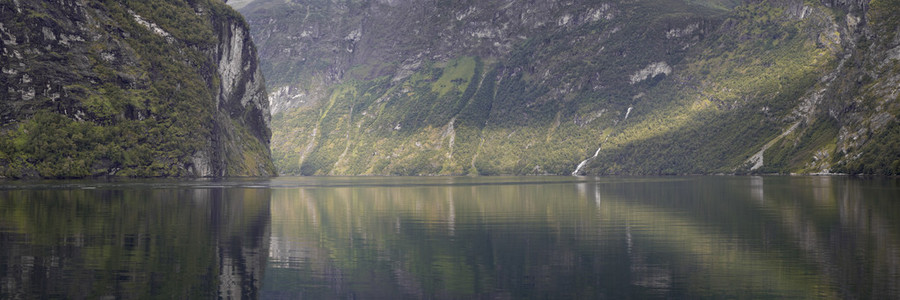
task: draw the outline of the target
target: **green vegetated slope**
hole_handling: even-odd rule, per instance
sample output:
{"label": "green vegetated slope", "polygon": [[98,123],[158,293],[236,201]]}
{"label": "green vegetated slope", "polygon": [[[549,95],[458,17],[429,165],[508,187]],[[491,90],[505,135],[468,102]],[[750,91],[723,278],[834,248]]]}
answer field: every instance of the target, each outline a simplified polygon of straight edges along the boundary
{"label": "green vegetated slope", "polygon": [[0,90],[0,177],[79,177],[103,175],[126,176],[224,176],[275,174],[269,151],[268,106],[265,90],[245,21],[236,11],[216,0],[118,1],[5,1],[0,1],[0,33],[2,37]]}
{"label": "green vegetated slope", "polygon": [[[513,5],[452,1],[407,4],[351,3],[336,8],[315,1],[307,4],[257,1],[244,8],[261,48],[263,70],[274,83],[273,106],[284,105],[273,117],[273,157],[281,173],[312,175],[365,174],[419,175],[434,174],[649,174],[833,172],[897,174],[899,148],[897,143],[898,47],[896,1],[754,1],[738,3],[723,1],[526,2]],[[332,28],[323,28],[314,18],[338,20]],[[287,16],[295,16],[292,24],[279,23]],[[277,30],[291,35],[286,40]],[[416,19],[417,14],[435,17]]]}

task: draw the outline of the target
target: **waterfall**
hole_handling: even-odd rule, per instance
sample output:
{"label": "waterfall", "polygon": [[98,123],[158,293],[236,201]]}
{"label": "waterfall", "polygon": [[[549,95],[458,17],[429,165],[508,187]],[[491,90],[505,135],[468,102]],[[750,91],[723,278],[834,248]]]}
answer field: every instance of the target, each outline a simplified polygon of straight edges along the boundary
{"label": "waterfall", "polygon": [[578,165],[575,170],[572,173],[573,176],[578,176],[579,171],[592,159],[596,158],[598,156],[602,147],[603,146],[599,147],[598,148],[593,156],[589,158],[584,160],[580,163]]}
{"label": "waterfall", "polygon": [[[578,176],[579,171],[591,160],[597,157],[602,147],[602,144],[595,152],[593,156],[584,160],[578,164],[576,168],[571,174],[573,176]],[[622,122],[626,121],[630,113],[633,109],[633,107],[629,106],[623,119]],[[605,142],[609,137],[608,135],[604,141]]]}

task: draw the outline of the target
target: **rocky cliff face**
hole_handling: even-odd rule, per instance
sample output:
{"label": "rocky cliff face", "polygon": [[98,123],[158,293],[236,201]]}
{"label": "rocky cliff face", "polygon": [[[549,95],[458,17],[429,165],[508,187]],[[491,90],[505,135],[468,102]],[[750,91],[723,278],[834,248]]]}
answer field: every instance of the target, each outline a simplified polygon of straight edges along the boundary
{"label": "rocky cliff face", "polygon": [[267,93],[246,24],[241,16],[218,0],[110,2],[83,0],[35,1],[0,1],[1,73],[0,111],[0,177],[77,177],[101,175],[132,176],[241,176],[274,174],[268,148],[270,136]]}
{"label": "rocky cliff face", "polygon": [[260,47],[263,71],[270,83],[273,112],[273,156],[282,172],[305,174],[572,174],[790,173],[844,172],[890,174],[900,172],[900,134],[896,131],[897,101],[897,1],[656,1],[288,1],[258,0],[240,3]]}
{"label": "rocky cliff face", "polygon": [[900,113],[900,35],[900,1],[886,1],[882,0],[866,1],[823,1],[827,6],[845,11],[846,15],[839,15],[842,51],[837,67],[815,88],[822,88],[812,92],[811,106],[817,108],[819,119],[833,122],[836,133],[834,148],[829,144],[817,151],[808,165],[824,170],[834,170],[847,173],[880,174],[900,174],[900,123],[897,118]]}

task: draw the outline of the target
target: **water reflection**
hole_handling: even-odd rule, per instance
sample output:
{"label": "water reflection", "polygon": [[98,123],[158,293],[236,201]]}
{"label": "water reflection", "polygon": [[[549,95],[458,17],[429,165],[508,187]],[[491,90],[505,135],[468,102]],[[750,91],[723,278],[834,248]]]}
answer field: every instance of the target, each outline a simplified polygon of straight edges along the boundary
{"label": "water reflection", "polygon": [[28,187],[0,192],[0,298],[92,298],[128,299],[133,298],[209,298],[220,297],[255,298],[258,294],[268,251],[270,190],[264,189],[218,188],[153,188],[129,186],[102,185],[98,188],[77,188]]}
{"label": "water reflection", "polygon": [[[571,285],[575,277],[549,276],[558,268],[578,269],[592,266],[578,263],[576,249],[569,246],[578,232],[557,232],[562,226],[579,219],[561,219],[553,210],[569,211],[574,207],[591,213],[593,202],[556,201],[564,189],[572,196],[571,184],[540,183],[532,184],[472,184],[464,181],[434,186],[426,182],[408,186],[390,184],[386,187],[347,187],[274,190],[272,204],[273,209],[272,246],[273,251],[264,287],[271,297],[340,298],[358,296],[365,298],[425,298],[518,297],[534,294],[554,295],[558,286]],[[559,253],[549,255],[528,249],[556,249]],[[531,268],[546,269],[537,274]]]}
{"label": "water reflection", "polygon": [[342,179],[344,184],[325,187],[282,188],[272,192],[272,250],[262,295],[274,298],[536,298],[540,297],[567,298],[682,297],[898,298],[898,219],[900,215],[897,180],[862,180],[838,177],[704,177],[696,178],[629,179],[585,178],[580,179],[530,178],[522,181],[495,179],[486,184],[474,184],[472,179],[375,179]]}
{"label": "water reflection", "polygon": [[100,183],[96,182],[61,182],[0,185],[0,298],[196,298],[337,299],[468,298],[877,298],[900,299],[900,186],[897,179],[859,179],[843,177],[683,177],[659,178],[512,177],[440,178],[288,178],[217,181]]}

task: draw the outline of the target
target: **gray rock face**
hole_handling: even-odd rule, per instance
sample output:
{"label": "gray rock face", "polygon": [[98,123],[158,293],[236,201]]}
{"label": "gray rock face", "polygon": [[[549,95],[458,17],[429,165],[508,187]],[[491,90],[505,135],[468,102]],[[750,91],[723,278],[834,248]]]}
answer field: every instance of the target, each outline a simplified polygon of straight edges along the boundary
{"label": "gray rock face", "polygon": [[[249,132],[252,138],[261,142],[265,147],[266,156],[268,156],[268,145],[271,137],[269,103],[265,83],[258,63],[256,50],[245,23],[241,20],[233,19],[214,25],[219,42],[210,56],[212,60],[218,62],[216,72],[221,81],[216,100],[216,106],[220,114],[218,118],[223,129],[222,137],[215,141],[226,141],[215,148],[229,160],[241,160],[245,151],[253,151],[244,147],[246,137],[240,137],[240,129],[234,127],[230,122],[235,120]],[[269,162],[258,166],[245,166],[257,170],[254,175],[275,176]],[[203,174],[200,176],[216,176],[235,175],[223,164],[214,171],[219,174]]]}

